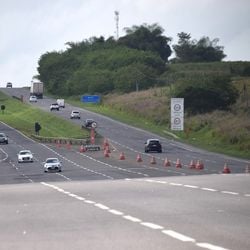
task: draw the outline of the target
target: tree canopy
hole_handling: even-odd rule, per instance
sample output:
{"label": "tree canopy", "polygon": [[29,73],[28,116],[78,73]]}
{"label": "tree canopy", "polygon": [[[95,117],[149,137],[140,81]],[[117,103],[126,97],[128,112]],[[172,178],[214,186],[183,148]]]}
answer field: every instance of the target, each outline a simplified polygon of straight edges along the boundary
{"label": "tree canopy", "polygon": [[224,58],[226,57],[226,56],[223,51],[223,46],[218,46],[219,39],[217,38],[212,40],[212,42],[208,37],[204,37],[200,38],[198,41],[194,40],[195,39],[191,40],[191,35],[187,33],[183,32],[177,34],[179,38],[178,43],[179,44],[173,45],[173,46],[176,56],[176,61],[179,62],[211,62],[220,61]]}

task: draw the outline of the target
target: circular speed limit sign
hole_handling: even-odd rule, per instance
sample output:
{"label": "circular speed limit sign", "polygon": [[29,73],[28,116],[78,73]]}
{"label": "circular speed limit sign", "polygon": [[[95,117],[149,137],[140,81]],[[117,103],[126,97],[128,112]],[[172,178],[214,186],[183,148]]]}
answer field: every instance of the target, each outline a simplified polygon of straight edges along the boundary
{"label": "circular speed limit sign", "polygon": [[180,111],[181,109],[181,105],[179,104],[175,104],[174,107],[175,112],[176,111]]}
{"label": "circular speed limit sign", "polygon": [[174,124],[177,125],[181,124],[181,119],[179,118],[175,118],[174,120]]}

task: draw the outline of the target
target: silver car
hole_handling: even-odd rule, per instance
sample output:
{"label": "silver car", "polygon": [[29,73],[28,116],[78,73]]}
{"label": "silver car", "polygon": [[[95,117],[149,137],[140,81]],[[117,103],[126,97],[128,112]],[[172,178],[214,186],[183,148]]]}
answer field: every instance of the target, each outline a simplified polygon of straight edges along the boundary
{"label": "silver car", "polygon": [[33,162],[33,155],[30,150],[21,150],[18,154],[18,163],[27,162]]}
{"label": "silver car", "polygon": [[61,163],[58,158],[47,158],[45,162],[44,163],[44,172],[51,172],[53,171],[60,172],[62,171],[62,167]]}

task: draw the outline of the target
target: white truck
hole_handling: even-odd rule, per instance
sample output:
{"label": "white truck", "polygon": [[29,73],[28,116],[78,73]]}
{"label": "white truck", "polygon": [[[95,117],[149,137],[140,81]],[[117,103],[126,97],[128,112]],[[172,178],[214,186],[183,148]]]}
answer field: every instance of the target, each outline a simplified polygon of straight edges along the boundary
{"label": "white truck", "polygon": [[44,98],[43,97],[44,85],[42,82],[35,81],[32,81],[31,84],[30,92],[30,96],[35,96],[40,99]]}
{"label": "white truck", "polygon": [[64,99],[57,99],[57,104],[58,104],[60,108],[65,108],[65,103]]}

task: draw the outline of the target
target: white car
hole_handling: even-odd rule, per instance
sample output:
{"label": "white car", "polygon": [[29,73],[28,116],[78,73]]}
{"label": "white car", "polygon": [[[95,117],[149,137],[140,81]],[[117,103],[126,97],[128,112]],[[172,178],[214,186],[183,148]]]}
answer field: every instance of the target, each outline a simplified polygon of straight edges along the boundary
{"label": "white car", "polygon": [[29,101],[32,102],[37,102],[37,97],[35,96],[30,96]]}
{"label": "white car", "polygon": [[70,119],[80,119],[80,112],[76,110],[74,110],[71,112]]}
{"label": "white car", "polygon": [[54,103],[50,105],[50,111],[55,110],[59,111],[59,105],[56,103]]}
{"label": "white car", "polygon": [[30,150],[21,150],[18,154],[18,163],[27,162],[33,162],[33,155]]}
{"label": "white car", "polygon": [[44,163],[44,172],[55,171],[60,172],[62,171],[62,167],[61,163],[58,158],[47,158],[45,162]]}

